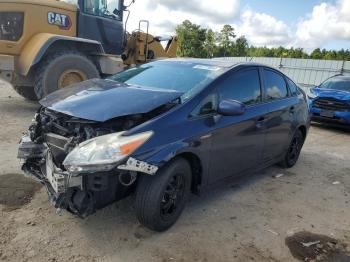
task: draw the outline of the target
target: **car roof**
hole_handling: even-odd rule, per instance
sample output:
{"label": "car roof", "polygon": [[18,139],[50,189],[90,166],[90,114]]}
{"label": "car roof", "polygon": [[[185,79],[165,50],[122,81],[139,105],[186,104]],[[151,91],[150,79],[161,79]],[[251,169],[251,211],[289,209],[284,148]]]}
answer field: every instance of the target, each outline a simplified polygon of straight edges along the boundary
{"label": "car roof", "polygon": [[197,58],[170,58],[172,59],[167,59],[161,60],[159,61],[179,62],[184,62],[197,63],[202,65],[206,65],[215,66],[226,68],[231,68],[239,66],[260,66],[270,68],[279,71],[277,68],[272,67],[268,65],[252,62],[238,62],[232,61],[228,59],[222,58],[205,59]]}
{"label": "car roof", "polygon": [[336,79],[346,81],[350,81],[350,76],[348,75],[336,75],[332,77],[327,80]]}

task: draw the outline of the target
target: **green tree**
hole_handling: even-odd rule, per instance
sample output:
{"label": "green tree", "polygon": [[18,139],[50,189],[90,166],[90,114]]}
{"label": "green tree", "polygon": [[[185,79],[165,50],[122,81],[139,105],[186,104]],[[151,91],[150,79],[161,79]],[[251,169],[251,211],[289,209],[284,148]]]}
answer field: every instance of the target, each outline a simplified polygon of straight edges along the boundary
{"label": "green tree", "polygon": [[233,54],[234,40],[236,37],[235,31],[234,28],[230,25],[224,25],[224,26],[218,35],[219,41],[219,45],[220,49],[219,54],[220,52],[221,56],[230,56]]}
{"label": "green tree", "polygon": [[235,56],[241,57],[242,56],[247,56],[248,52],[247,52],[248,47],[249,47],[247,39],[246,40],[245,36],[238,37],[234,45],[233,54]]}
{"label": "green tree", "polygon": [[206,57],[211,58],[215,56],[217,50],[216,43],[216,36],[215,32],[211,29],[208,29],[206,33],[206,38],[204,44],[204,49],[206,53]]}
{"label": "green tree", "polygon": [[310,56],[312,59],[322,59],[323,57],[322,50],[321,52],[320,48],[318,48],[314,50],[313,51]]}
{"label": "green tree", "polygon": [[201,28],[200,26],[192,23],[188,20],[185,20],[183,23],[177,26],[176,30],[178,41],[178,48],[177,52],[178,56],[183,57],[196,57],[198,58],[206,56],[206,52],[204,47],[204,43],[206,39],[206,29]]}
{"label": "green tree", "polygon": [[207,58],[229,56],[271,57],[305,58],[319,59],[336,60],[343,60],[350,61],[350,49],[333,50],[329,50],[317,48],[309,55],[301,48],[286,48],[281,46],[273,48],[249,46],[248,41],[244,36],[241,36],[236,39],[235,29],[230,25],[224,25],[220,32],[216,32],[211,29],[202,28],[200,25],[193,24],[189,20],[185,20],[183,23],[177,26],[176,30],[178,38],[178,56],[185,57],[190,57]]}
{"label": "green tree", "polygon": [[292,58],[308,58],[307,52],[306,54],[303,49],[304,48],[297,48],[295,49],[294,49],[291,55]]}

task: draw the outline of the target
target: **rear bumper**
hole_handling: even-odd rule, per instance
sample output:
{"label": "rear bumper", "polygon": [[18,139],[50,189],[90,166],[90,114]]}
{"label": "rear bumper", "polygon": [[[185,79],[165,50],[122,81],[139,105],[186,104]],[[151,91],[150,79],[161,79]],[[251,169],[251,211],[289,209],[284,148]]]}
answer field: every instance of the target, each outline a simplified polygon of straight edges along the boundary
{"label": "rear bumper", "polygon": [[311,119],[312,121],[321,122],[328,122],[338,124],[343,124],[350,125],[350,112],[343,112],[335,111],[333,117],[324,117],[320,115],[321,111],[321,109],[315,108],[311,108],[310,112],[311,114]]}
{"label": "rear bumper", "polygon": [[8,82],[12,82],[15,66],[15,60],[14,56],[0,54],[0,79],[1,79]]}

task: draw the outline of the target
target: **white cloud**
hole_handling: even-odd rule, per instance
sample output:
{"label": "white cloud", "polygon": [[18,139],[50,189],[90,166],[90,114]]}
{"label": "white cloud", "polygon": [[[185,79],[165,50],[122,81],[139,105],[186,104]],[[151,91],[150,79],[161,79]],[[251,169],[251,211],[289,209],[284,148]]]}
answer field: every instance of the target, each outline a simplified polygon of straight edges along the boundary
{"label": "white cloud", "polygon": [[293,44],[297,46],[301,46],[305,48],[310,48],[323,47],[328,43],[335,40],[350,40],[350,0],[338,0],[336,4],[334,5],[327,3],[322,3],[314,7],[312,13],[305,18],[300,20],[297,27],[296,34],[296,40]]}
{"label": "white cloud", "polygon": [[211,0],[142,0],[138,0],[131,8],[131,14],[127,30],[131,31],[138,28],[138,20],[143,19],[150,20],[150,33],[157,35],[161,35],[165,34],[169,35],[174,34],[176,25],[181,23],[187,19],[194,23],[201,25],[203,27],[209,27],[218,32],[224,24],[229,24],[233,25],[239,35],[246,35],[251,44],[271,46],[285,45],[291,41],[290,31],[287,25],[271,16],[263,13],[258,13],[248,10],[240,14],[240,0],[217,0],[214,2]]}
{"label": "white cloud", "polygon": [[150,21],[150,33],[156,35],[174,35],[176,26],[187,19],[204,27],[209,27],[218,32],[224,24],[231,24],[236,30],[238,35],[245,35],[251,44],[258,46],[269,46],[302,47],[308,50],[318,47],[323,47],[335,40],[350,40],[350,0],[338,0],[335,4],[323,3],[315,6],[310,14],[301,15],[298,23],[297,21],[291,25],[277,19],[269,14],[259,12],[250,8],[240,9],[240,0],[136,0],[135,4],[130,7],[131,13],[128,25],[128,31],[138,29],[138,20],[145,19]]}
{"label": "white cloud", "polygon": [[211,0],[139,0],[129,9],[131,10],[130,21],[128,25],[128,30],[131,31],[138,28],[138,21],[141,19],[145,19],[150,21],[151,33],[158,35],[165,34],[173,34],[175,31],[175,26],[187,19],[194,23],[199,24],[204,27],[211,27],[215,29],[220,25],[233,22],[239,14],[239,0],[217,0],[214,2]]}
{"label": "white cloud", "polygon": [[245,10],[241,16],[241,20],[238,26],[238,33],[241,35],[245,35],[249,42],[254,45],[261,46],[284,46],[289,44],[292,38],[292,34],[288,26],[282,21],[280,21],[273,17],[267,14],[254,12],[250,10]]}

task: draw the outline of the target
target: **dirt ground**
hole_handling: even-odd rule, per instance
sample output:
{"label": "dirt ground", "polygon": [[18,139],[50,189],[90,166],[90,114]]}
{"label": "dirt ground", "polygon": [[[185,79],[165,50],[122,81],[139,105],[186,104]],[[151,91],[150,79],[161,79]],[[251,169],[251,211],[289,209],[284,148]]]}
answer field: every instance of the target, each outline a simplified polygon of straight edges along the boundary
{"label": "dirt ground", "polygon": [[274,167],[254,175],[214,188],[198,197],[194,195],[177,224],[165,233],[153,233],[139,225],[134,214],[134,196],[112,205],[84,220],[75,217],[67,213],[57,214],[49,202],[44,189],[21,175],[20,164],[16,158],[18,142],[22,132],[26,130],[38,105],[27,101],[18,96],[8,85],[0,82],[0,261],[163,261],[292,261],[317,259],[323,261],[349,261],[350,227],[350,132],[338,129],[316,126],[312,127],[298,164],[289,171]]}

